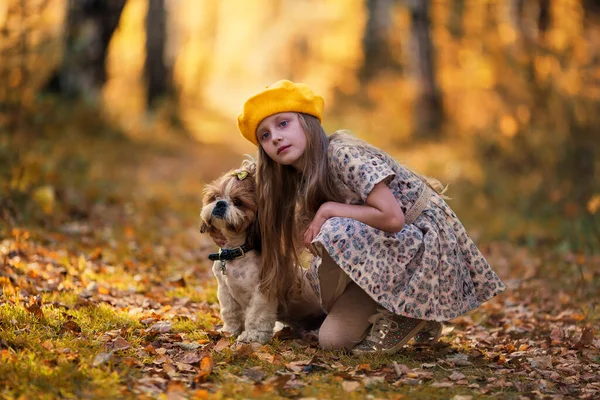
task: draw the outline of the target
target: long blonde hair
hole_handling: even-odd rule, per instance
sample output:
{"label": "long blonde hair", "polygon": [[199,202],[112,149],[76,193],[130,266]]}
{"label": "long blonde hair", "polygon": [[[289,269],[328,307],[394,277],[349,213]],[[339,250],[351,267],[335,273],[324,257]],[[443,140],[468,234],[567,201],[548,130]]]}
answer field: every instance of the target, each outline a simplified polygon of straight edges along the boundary
{"label": "long blonde hair", "polygon": [[329,140],[318,119],[306,114],[298,113],[299,121],[306,136],[306,148],[302,157],[303,171],[298,171],[291,166],[276,164],[259,145],[257,169],[258,214],[261,227],[262,250],[260,274],[260,290],[279,299],[280,304],[287,305],[287,299],[292,298],[300,291],[301,283],[299,279],[298,269],[300,265],[300,256],[303,249],[302,235],[318,209],[326,201],[334,201],[343,202],[343,198],[336,190],[332,178],[328,172],[327,152]]}
{"label": "long blonde hair", "polygon": [[[302,158],[303,171],[298,171],[291,166],[281,165],[273,161],[259,145],[257,171],[258,216],[260,223],[262,250],[260,272],[260,291],[278,299],[281,305],[286,306],[288,300],[297,296],[301,288],[298,270],[301,264],[301,253],[304,248],[303,235],[321,205],[327,201],[345,202],[341,192],[337,189],[329,169],[327,152],[330,140],[335,139],[350,145],[376,151],[374,147],[363,141],[348,134],[344,131],[338,131],[328,137],[317,118],[306,114],[298,113],[299,120],[306,136],[306,148]],[[415,174],[437,192],[442,193],[444,188],[438,180]]]}

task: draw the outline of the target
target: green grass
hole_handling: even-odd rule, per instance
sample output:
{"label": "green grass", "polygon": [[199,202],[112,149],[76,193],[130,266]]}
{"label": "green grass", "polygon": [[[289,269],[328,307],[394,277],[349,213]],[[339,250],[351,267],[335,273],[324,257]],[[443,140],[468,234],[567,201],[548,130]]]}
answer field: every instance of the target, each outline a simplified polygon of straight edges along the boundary
{"label": "green grass", "polygon": [[[123,397],[122,374],[128,374],[132,371],[117,370],[107,366],[92,367],[95,355],[102,349],[102,343],[98,339],[98,333],[113,329],[124,328],[129,329],[139,326],[138,322],[106,305],[70,310],[48,306],[42,306],[43,318],[40,319],[20,305],[5,303],[0,306],[0,335],[7,349],[1,350],[0,375],[0,396],[10,399],[22,397],[47,399],[56,398],[80,398]],[[62,330],[62,324],[72,318],[81,328],[80,334]],[[66,303],[73,302],[73,296],[64,295],[56,298]]]}

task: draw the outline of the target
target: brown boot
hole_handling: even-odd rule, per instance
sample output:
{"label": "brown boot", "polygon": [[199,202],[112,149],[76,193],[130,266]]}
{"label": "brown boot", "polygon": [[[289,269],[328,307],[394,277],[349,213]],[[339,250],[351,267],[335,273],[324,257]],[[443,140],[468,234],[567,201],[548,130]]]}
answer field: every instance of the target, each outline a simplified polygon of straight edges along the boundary
{"label": "brown boot", "polygon": [[373,324],[367,337],[355,347],[351,350],[353,354],[380,353],[392,354],[398,351],[416,334],[424,327],[427,321],[396,315],[386,310],[378,309],[378,313],[369,318],[369,322]]}

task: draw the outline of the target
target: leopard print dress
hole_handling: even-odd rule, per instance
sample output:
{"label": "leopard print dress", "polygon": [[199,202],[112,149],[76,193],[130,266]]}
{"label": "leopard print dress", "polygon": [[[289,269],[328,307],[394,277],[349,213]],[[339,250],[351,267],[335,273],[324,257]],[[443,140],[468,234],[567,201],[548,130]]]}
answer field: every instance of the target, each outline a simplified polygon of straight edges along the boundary
{"label": "leopard print dress", "polygon": [[[442,321],[450,320],[475,308],[503,291],[505,287],[474,243],[453,211],[436,192],[430,199],[423,212],[410,224],[406,224],[399,233],[389,233],[352,219],[338,217],[327,220],[312,243],[320,251],[327,251],[333,260],[350,278],[383,307],[396,314],[420,319]],[[385,153],[373,147],[351,145],[339,135],[331,135],[328,149],[329,167],[337,186],[345,195],[348,204],[363,204],[375,185],[383,180],[393,193],[405,214],[418,198],[425,184],[418,176]],[[314,291],[322,297],[318,271],[322,258],[315,255],[306,276]]]}

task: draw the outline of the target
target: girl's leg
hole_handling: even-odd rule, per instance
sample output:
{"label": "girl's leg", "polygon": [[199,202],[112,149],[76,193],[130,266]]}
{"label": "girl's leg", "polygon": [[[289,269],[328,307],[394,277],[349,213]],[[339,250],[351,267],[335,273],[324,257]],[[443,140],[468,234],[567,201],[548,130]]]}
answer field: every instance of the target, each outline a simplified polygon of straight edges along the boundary
{"label": "girl's leg", "polygon": [[322,348],[327,350],[350,349],[363,340],[371,324],[368,319],[373,315],[377,313],[377,303],[354,282],[350,282],[340,297],[335,301],[323,323],[319,331],[319,343]]}

